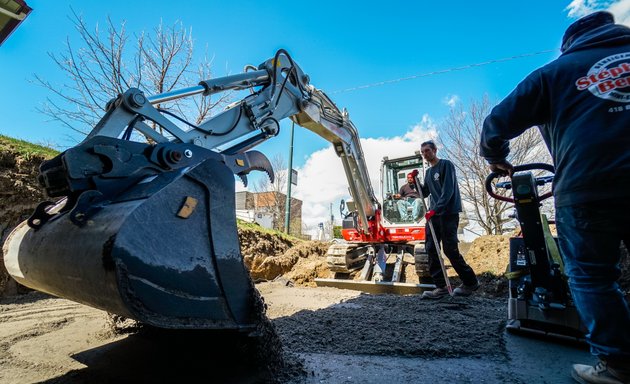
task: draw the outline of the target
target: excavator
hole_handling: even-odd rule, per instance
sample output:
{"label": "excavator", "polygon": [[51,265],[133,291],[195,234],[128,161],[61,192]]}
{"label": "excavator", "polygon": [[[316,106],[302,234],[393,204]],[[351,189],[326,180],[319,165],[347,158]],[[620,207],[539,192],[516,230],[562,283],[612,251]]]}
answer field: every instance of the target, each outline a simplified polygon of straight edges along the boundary
{"label": "excavator", "polygon": [[[315,278],[316,285],[357,290],[373,293],[385,293],[408,294],[418,293],[434,287],[428,268],[428,257],[425,247],[425,222],[424,215],[426,208],[423,204],[414,216],[412,205],[395,198],[401,186],[407,182],[407,175],[417,173],[416,186],[422,179],[420,175],[424,175],[425,164],[419,151],[413,155],[394,158],[384,157],[381,163],[381,187],[383,204],[379,206],[379,216],[374,217],[379,228],[376,240],[365,239],[357,229],[359,220],[354,201],[343,202],[340,208],[342,215],[342,235],[345,242],[333,244],[327,251],[327,267],[334,275],[330,279]],[[405,259],[413,258],[414,269],[421,284],[401,281],[405,278],[404,273]],[[355,270],[360,272],[353,278],[350,274]],[[344,211],[346,204],[350,212]],[[391,258],[393,263],[386,262]]]}
{"label": "excavator", "polygon": [[[257,67],[247,66],[243,73],[202,81],[198,85],[148,97],[139,89],[131,88],[108,102],[104,115],[83,141],[40,166],[39,182],[53,201],[45,201],[39,204],[30,218],[16,227],[4,243],[4,261],[9,274],[22,285],[160,328],[187,329],[253,330],[260,321],[261,306],[252,281],[243,263],[237,233],[235,211],[235,174],[247,185],[247,175],[253,171],[263,171],[273,180],[274,172],[268,159],[253,147],[279,134],[281,119],[288,118],[329,141],[342,162],[354,203],[345,231],[350,241],[341,248],[342,269],[352,268],[359,258],[394,247],[423,249],[423,231],[407,237],[383,226],[383,220],[391,220],[374,195],[357,131],[346,110],[340,110],[325,93],[311,85],[309,77],[283,49]],[[200,94],[207,96],[230,90],[250,90],[249,94],[220,113],[197,125],[160,106],[169,101]]]}

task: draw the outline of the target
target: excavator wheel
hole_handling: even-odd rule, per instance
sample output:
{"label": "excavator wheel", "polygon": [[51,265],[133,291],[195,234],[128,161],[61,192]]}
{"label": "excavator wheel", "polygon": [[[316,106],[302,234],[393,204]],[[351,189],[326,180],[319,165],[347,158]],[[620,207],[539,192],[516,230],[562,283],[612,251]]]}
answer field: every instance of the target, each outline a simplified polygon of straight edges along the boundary
{"label": "excavator wheel", "polygon": [[362,246],[361,244],[353,243],[337,243],[331,245],[328,249],[326,255],[327,265],[330,271],[337,273],[347,273],[362,268],[366,259],[366,254],[368,250],[368,246]]}
{"label": "excavator wheel", "polygon": [[94,206],[89,217],[79,223],[71,219],[70,211],[56,214],[38,229],[30,228],[25,221],[13,231],[5,243],[5,264],[12,277],[25,286],[162,328],[185,329],[212,329],[253,330],[259,322],[262,305],[258,304],[253,284],[242,261],[236,227],[233,172],[220,161],[211,157],[191,168],[162,173],[137,184],[110,201],[104,201]]}

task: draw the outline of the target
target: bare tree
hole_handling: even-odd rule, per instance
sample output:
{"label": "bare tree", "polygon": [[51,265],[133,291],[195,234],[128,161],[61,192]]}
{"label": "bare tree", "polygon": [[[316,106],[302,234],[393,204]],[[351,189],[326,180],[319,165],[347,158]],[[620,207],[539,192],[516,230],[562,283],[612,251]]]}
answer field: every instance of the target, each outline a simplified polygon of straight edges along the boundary
{"label": "bare tree", "polygon": [[[509,204],[490,197],[485,190],[485,180],[489,172],[486,161],[478,154],[481,132],[484,120],[490,111],[490,103],[486,95],[480,100],[472,100],[467,109],[460,104],[452,108],[448,116],[439,129],[441,141],[445,145],[441,149],[447,158],[453,162],[457,170],[459,184],[464,205],[472,208],[472,215],[468,215],[469,220],[476,222],[486,234],[502,234],[507,229],[506,224],[511,220],[506,213],[510,208]],[[530,162],[549,162],[550,157],[538,129],[534,128],[528,130],[510,143],[510,155],[508,159],[513,164],[522,164]],[[499,190],[498,193],[503,195],[507,192]]]}
{"label": "bare tree", "polygon": [[[104,32],[97,24],[93,30],[88,27],[83,19],[73,11],[70,17],[77,32],[78,42],[67,37],[64,50],[60,53],[49,53],[50,57],[68,79],[62,84],[53,84],[41,76],[35,75],[36,82],[51,91],[51,95],[39,110],[64,126],[76,132],[86,135],[101,118],[108,101],[132,87],[138,88],[149,95],[167,92],[180,87],[193,85],[212,77],[211,62],[206,56],[195,61],[192,33],[179,22],[167,27],[161,23],[150,32],[143,32],[131,39],[124,21],[117,25],[108,17]],[[189,121],[198,124],[209,117],[213,107],[228,104],[230,95],[226,93],[216,100],[201,96],[178,100],[156,107],[175,111]]]}
{"label": "bare tree", "polygon": [[266,177],[262,177],[255,183],[253,188],[257,195],[257,206],[264,209],[268,214],[272,215],[273,219],[273,228],[279,230],[284,230],[285,211],[286,199],[287,197],[286,192],[288,180],[287,164],[283,155],[278,153],[269,160],[274,170],[275,176],[273,183]]}

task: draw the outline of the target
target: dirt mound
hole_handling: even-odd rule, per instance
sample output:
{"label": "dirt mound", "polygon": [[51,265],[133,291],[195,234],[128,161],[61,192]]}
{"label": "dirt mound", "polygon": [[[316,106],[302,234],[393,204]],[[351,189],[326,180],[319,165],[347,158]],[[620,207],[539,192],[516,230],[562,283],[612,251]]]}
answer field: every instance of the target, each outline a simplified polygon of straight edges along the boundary
{"label": "dirt mound", "polygon": [[316,269],[325,270],[325,260],[324,256],[329,245],[319,241],[303,241],[299,240],[293,241],[282,237],[253,230],[239,228],[239,239],[241,243],[241,251],[243,255],[245,264],[249,270],[252,277],[255,281],[270,280],[283,276],[299,284],[307,284],[312,283],[314,277],[317,277]]}
{"label": "dirt mound", "polygon": [[[242,255],[245,264],[255,278],[269,279],[261,266],[267,258],[272,258],[282,255],[288,250],[295,245],[295,242],[283,237],[269,233],[246,228],[238,228],[238,234]],[[273,271],[267,274],[272,275]]]}
{"label": "dirt mound", "polygon": [[295,248],[289,251],[288,254],[295,250],[299,257],[291,270],[284,274],[284,277],[299,285],[310,286],[315,286],[314,278],[329,278],[331,273],[327,267],[325,255],[330,244],[317,241],[310,241],[299,245]]}
{"label": "dirt mound", "polygon": [[509,262],[509,236],[497,235],[488,235],[479,237],[473,241],[468,251],[465,255],[465,259],[477,274],[482,274],[488,272],[495,275],[501,275],[505,272]]}
{"label": "dirt mound", "polygon": [[[38,203],[45,199],[45,195],[36,183],[39,166],[46,158],[39,156],[24,156],[20,155],[9,147],[0,147],[0,250],[12,228],[29,217],[33,212]],[[9,277],[4,266],[3,257],[0,251],[0,297],[6,291],[7,295],[17,293],[17,285]]]}

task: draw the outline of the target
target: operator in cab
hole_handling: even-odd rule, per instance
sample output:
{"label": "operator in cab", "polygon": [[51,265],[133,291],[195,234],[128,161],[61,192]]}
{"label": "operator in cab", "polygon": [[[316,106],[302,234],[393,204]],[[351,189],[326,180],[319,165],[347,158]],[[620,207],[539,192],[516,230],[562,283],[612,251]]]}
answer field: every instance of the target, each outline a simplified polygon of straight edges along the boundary
{"label": "operator in cab", "polygon": [[[397,204],[401,219],[401,221],[415,221],[419,220],[421,211],[423,206],[415,181],[414,174],[412,173],[407,173],[407,183],[402,186],[401,187],[398,194],[393,195],[394,199],[398,200]],[[410,209],[412,213],[408,213]]]}

